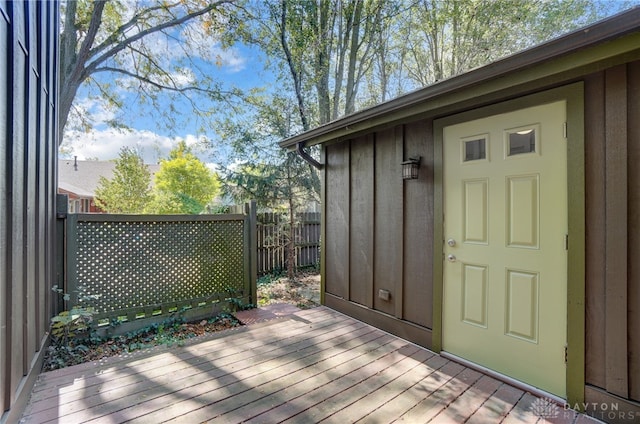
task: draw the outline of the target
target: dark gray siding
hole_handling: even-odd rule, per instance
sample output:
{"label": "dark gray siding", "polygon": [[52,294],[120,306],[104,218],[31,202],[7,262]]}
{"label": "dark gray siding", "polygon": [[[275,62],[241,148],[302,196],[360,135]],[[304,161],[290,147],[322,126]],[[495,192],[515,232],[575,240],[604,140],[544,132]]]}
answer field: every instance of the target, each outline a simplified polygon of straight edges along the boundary
{"label": "dark gray siding", "polygon": [[[607,393],[640,402],[640,169],[638,165],[640,155],[640,61],[615,67],[587,77],[585,83],[585,111],[586,249],[586,383]],[[587,387],[587,400],[600,403],[602,394]]]}
{"label": "dark gray siding", "polygon": [[[383,130],[325,148],[325,159],[326,255],[325,287],[327,304],[425,346],[430,346],[433,309],[433,280],[432,276],[433,238],[433,138],[431,132],[431,121],[421,121]],[[413,156],[421,156],[422,161],[418,180],[402,180],[401,161]],[[381,290],[389,293],[388,300],[378,296]]]}
{"label": "dark gray siding", "polygon": [[50,317],[50,289],[55,279],[53,268],[54,262],[55,197],[56,177],[55,169],[57,146],[55,129],[57,66],[58,3],[54,1],[40,2],[12,2],[0,1],[0,148],[0,403],[3,420],[15,419],[15,408],[28,396],[30,388],[28,383],[39,370],[38,365]]}
{"label": "dark gray siding", "polygon": [[[373,128],[357,137],[325,146],[326,256],[325,270],[326,304],[337,309],[430,348],[434,313],[433,249],[434,243],[434,207],[433,118],[423,116],[391,127]],[[584,82],[585,228],[585,262],[584,299],[568,299],[572,303],[583,303],[585,317],[584,350],[585,372],[585,398],[587,402],[611,405],[618,401],[620,410],[640,412],[640,168],[640,63],[636,51],[632,61],[601,68],[548,83],[540,82],[526,93],[539,92],[580,81]],[[402,181],[400,167],[401,161],[416,155],[423,156],[419,180]],[[517,98],[523,93],[514,88],[495,102]],[[390,302],[377,298],[380,289],[391,292]],[[487,103],[479,98],[476,106],[483,106]],[[473,109],[473,105],[466,104],[464,110]]]}

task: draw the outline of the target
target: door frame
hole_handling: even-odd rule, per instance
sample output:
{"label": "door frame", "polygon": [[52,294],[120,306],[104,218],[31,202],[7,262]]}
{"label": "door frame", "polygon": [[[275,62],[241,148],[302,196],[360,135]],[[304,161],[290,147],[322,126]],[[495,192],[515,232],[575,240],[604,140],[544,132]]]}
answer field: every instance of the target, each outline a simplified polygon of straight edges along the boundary
{"label": "door frame", "polygon": [[566,385],[567,403],[572,404],[584,402],[585,378],[585,196],[584,141],[584,84],[579,82],[573,84],[529,95],[434,120],[434,201],[433,316],[432,349],[436,352],[442,352],[444,261],[444,215],[443,130],[447,126],[546,103],[565,100],[567,109],[567,166],[568,202],[568,227],[569,241],[567,279],[567,356]]}

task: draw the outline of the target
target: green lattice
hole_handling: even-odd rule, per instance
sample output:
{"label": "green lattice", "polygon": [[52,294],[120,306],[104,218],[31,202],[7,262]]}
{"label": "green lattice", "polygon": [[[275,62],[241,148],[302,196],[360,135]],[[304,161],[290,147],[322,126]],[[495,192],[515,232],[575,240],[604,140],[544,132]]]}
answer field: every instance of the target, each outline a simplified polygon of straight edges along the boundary
{"label": "green lattice", "polygon": [[244,251],[244,219],[231,220],[147,221],[81,221],[77,222],[75,274],[72,278],[85,294],[100,296],[96,299],[80,300],[83,304],[93,306],[100,316],[113,315],[117,311],[148,308],[159,305],[188,303],[194,299],[213,299],[218,294],[234,290],[242,294],[245,280]]}

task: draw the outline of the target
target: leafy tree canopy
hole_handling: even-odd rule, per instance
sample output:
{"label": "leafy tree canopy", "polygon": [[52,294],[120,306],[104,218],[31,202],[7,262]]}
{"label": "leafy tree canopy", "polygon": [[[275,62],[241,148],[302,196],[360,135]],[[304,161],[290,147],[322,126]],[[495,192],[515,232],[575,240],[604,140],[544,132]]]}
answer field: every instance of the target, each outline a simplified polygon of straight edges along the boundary
{"label": "leafy tree canopy", "polygon": [[97,206],[110,213],[126,213],[135,214],[142,213],[152,197],[150,188],[151,176],[149,169],[143,162],[138,153],[131,149],[125,147],[120,150],[119,157],[115,162],[115,167],[112,180],[101,176],[99,180],[99,185],[96,191],[96,197],[95,201]]}
{"label": "leafy tree canopy", "polygon": [[295,102],[298,114],[297,131],[307,130],[353,112],[461,73],[558,36],[629,7],[634,1],[560,0],[320,0],[312,1],[282,0],[278,1],[254,2],[231,17],[229,28],[225,35],[232,42],[238,40],[258,46],[268,55],[271,68],[279,77],[279,95],[287,94]]}
{"label": "leafy tree canopy", "polygon": [[278,147],[277,141],[290,135],[296,116],[295,103],[280,95],[264,96],[255,95],[251,99],[251,106],[246,108],[244,114],[241,118],[229,112],[227,118],[217,122],[217,129],[220,136],[232,149],[233,162],[223,169],[223,192],[239,204],[252,199],[257,201],[260,208],[276,209],[293,204],[295,208],[320,198],[320,180],[316,170],[294,153],[284,151]]}
{"label": "leafy tree canopy", "polygon": [[[539,43],[616,12],[634,3],[590,0],[240,0],[79,0],[63,2],[60,43],[60,132],[64,129],[70,114],[75,114],[77,124],[86,129],[91,123],[86,107],[76,99],[79,90],[121,112],[129,107],[124,94],[133,92],[140,110],[158,111],[166,128],[172,132],[177,118],[189,115],[199,120],[199,132],[213,138],[214,129],[220,136],[217,143],[231,148],[231,158],[242,165],[227,168],[229,194],[265,194],[265,204],[275,197],[294,199],[302,205],[309,188],[319,194],[318,173],[296,158],[274,150],[275,141],[462,72]],[[225,89],[209,65],[222,63],[221,51],[240,42],[261,49],[277,79],[276,90],[261,86],[272,100],[259,99],[235,89]],[[154,203],[180,205],[157,210],[195,210],[206,201],[184,190],[165,187]],[[127,124],[122,112],[107,123],[120,128]],[[220,116],[220,110],[230,110],[231,116]],[[260,184],[275,186],[258,189]],[[232,107],[218,108],[221,103]]]}
{"label": "leafy tree canopy", "polygon": [[160,169],[155,176],[154,201],[148,206],[147,211],[151,213],[168,214],[189,214],[200,213],[209,202],[213,200],[220,190],[220,183],[217,176],[201,161],[196,157],[183,140],[170,153],[169,159],[161,160]]}

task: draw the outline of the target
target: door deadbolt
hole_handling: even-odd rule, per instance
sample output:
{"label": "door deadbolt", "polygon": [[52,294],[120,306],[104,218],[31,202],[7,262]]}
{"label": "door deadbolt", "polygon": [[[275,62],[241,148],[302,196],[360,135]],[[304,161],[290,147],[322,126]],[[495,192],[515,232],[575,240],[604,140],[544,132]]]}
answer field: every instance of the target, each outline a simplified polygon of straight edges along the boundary
{"label": "door deadbolt", "polygon": [[447,244],[451,247],[454,247],[456,245],[456,241],[453,239],[451,238],[447,240]]}

